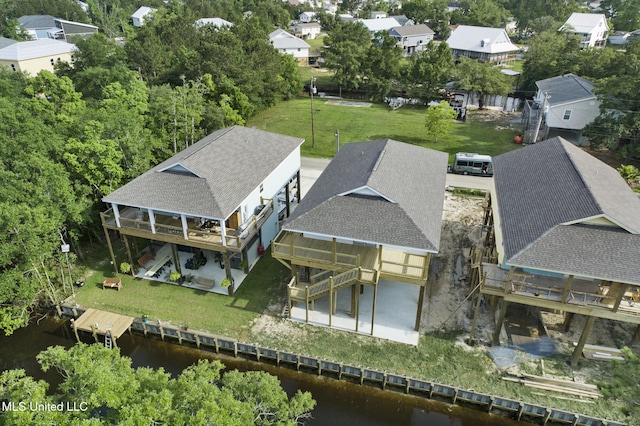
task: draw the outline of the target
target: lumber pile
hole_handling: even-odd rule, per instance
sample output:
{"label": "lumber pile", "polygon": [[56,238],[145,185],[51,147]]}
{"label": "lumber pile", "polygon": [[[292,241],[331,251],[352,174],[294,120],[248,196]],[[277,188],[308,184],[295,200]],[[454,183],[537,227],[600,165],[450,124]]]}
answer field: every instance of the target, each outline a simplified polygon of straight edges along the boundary
{"label": "lumber pile", "polygon": [[620,349],[615,348],[593,345],[586,344],[583,349],[583,356],[587,359],[607,361],[616,360],[620,362],[624,363],[625,360]]}
{"label": "lumber pile", "polygon": [[599,392],[596,385],[578,382],[568,379],[556,378],[522,373],[515,377],[507,376],[502,378],[502,380],[522,384],[526,386],[543,390],[567,394],[583,398],[598,398],[602,396]]}

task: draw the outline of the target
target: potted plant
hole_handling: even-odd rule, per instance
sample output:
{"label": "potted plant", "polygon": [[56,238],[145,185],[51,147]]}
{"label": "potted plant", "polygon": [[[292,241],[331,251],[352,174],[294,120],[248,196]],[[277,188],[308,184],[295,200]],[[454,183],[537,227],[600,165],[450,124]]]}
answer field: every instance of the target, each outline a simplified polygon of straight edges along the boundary
{"label": "potted plant", "polygon": [[144,323],[148,322],[148,318],[149,318],[148,314],[143,314],[142,316],[142,320]]}
{"label": "potted plant", "polygon": [[242,260],[238,265],[241,270],[246,272],[248,266],[248,262],[246,260]]}
{"label": "potted plant", "polygon": [[120,265],[120,272],[124,274],[128,274],[130,273],[133,275],[134,272],[132,266],[127,262],[122,262]]}
{"label": "potted plant", "polygon": [[220,281],[220,286],[221,288],[225,288],[228,290],[228,294],[231,295],[233,294],[233,281],[228,278],[224,278],[224,279]]}
{"label": "potted plant", "polygon": [[169,275],[169,280],[173,282],[178,282],[181,278],[182,276],[180,272],[173,270]]}

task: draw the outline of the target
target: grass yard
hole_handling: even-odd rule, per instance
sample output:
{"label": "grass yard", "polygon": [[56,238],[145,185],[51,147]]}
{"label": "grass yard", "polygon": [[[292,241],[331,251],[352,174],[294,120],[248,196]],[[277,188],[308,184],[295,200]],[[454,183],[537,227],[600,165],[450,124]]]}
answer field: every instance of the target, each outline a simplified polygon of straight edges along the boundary
{"label": "grass yard", "polygon": [[302,149],[302,156],[330,158],[335,154],[335,131],[339,131],[341,145],[347,143],[388,138],[450,153],[450,160],[456,152],[475,152],[494,156],[518,148],[513,139],[519,132],[517,125],[509,127],[503,123],[499,125],[486,119],[488,111],[470,112],[465,123],[455,123],[448,134],[440,137],[437,143],[424,137],[425,107],[404,107],[394,111],[385,104],[373,104],[369,107],[358,107],[327,103],[335,100],[314,97],[314,131],[315,147],[312,147],[311,114],[310,97],[298,97],[289,101],[283,102],[251,119],[247,126],[306,139]]}
{"label": "grass yard", "polygon": [[286,296],[285,278],[289,276],[288,270],[271,258],[269,250],[232,297],[183,287],[176,285],[141,279],[135,279],[128,275],[121,274],[117,276],[122,279],[123,288],[119,291],[111,289],[102,289],[102,282],[105,276],[112,277],[114,272],[95,271],[85,279],[84,287],[77,289],[75,301],[83,307],[89,307],[137,317],[147,314],[152,321],[159,319],[177,326],[188,325],[192,328],[235,338],[242,340],[248,338],[248,325],[272,303]]}

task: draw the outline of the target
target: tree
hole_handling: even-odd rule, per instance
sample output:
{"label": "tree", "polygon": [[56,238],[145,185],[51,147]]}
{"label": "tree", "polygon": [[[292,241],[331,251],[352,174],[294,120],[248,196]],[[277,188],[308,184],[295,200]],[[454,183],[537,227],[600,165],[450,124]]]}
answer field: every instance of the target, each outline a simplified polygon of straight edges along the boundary
{"label": "tree", "polygon": [[30,35],[20,24],[16,18],[8,18],[2,26],[0,34],[3,37],[18,41],[24,41],[32,39]]}
{"label": "tree", "polygon": [[524,53],[523,78],[522,89],[533,92],[535,89],[535,82],[544,79],[576,71],[577,65],[575,59],[580,49],[580,43],[577,37],[570,33],[551,30],[536,35],[530,39],[528,50]]}
{"label": "tree", "polygon": [[472,92],[478,93],[479,99],[479,107],[481,110],[484,106],[484,98],[488,95],[495,95],[504,96],[508,94],[511,89],[511,85],[508,77],[503,74],[499,68],[490,63],[485,63],[464,57],[461,57],[455,71],[457,76],[456,87]]}
{"label": "tree", "polygon": [[487,27],[498,28],[505,22],[510,15],[508,11],[500,4],[492,0],[475,0],[470,6],[468,12],[464,15],[461,23],[468,25]]}
{"label": "tree", "polygon": [[363,72],[363,76],[366,81],[366,89],[372,98],[379,101],[384,100],[391,91],[392,84],[398,80],[400,76],[400,64],[402,60],[402,52],[396,46],[396,39],[386,31],[376,34],[375,40],[369,47]]}
{"label": "tree", "polygon": [[447,134],[454,122],[453,120],[458,116],[456,112],[446,101],[442,101],[438,104],[429,106],[426,111],[426,120],[425,124],[426,132],[426,136],[435,138],[434,142],[438,143],[438,138]]}
{"label": "tree", "polygon": [[436,44],[430,41],[423,51],[411,58],[411,63],[409,71],[408,80],[410,87],[417,91],[419,97],[426,103],[437,98],[437,93],[438,89],[443,88],[451,79],[454,68],[454,63],[452,55],[448,45],[444,42]]}
{"label": "tree", "polygon": [[80,343],[68,349],[58,346],[49,348],[38,355],[37,359],[44,371],[54,370],[60,374],[62,381],[55,393],[47,393],[47,383],[35,381],[19,370],[9,370],[0,374],[0,400],[49,402],[54,404],[62,402],[77,401],[79,411],[0,411],[0,423],[15,424],[78,424],[90,423],[133,424],[178,424],[201,425],[212,423],[238,425],[296,425],[307,419],[315,404],[310,393],[299,391],[289,399],[278,379],[265,372],[239,372],[235,370],[222,374],[224,365],[218,361],[203,360],[185,369],[175,380],[162,369],[132,368],[130,358],[121,356],[118,349],[108,349],[101,345],[88,345]]}
{"label": "tree", "polygon": [[365,27],[357,22],[348,22],[340,21],[336,28],[329,33],[325,38],[325,43],[327,47],[325,58],[327,68],[333,70],[336,82],[342,87],[357,89],[361,85],[363,68],[367,55],[368,47],[371,43],[369,33]]}

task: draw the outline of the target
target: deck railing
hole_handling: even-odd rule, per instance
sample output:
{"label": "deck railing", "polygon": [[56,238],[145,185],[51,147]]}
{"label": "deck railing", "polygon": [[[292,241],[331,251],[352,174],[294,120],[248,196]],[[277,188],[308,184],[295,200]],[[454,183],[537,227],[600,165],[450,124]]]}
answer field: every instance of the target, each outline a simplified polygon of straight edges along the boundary
{"label": "deck railing", "polygon": [[294,238],[289,234],[282,232],[273,242],[272,254],[276,257],[290,260],[294,258],[300,260],[305,260],[352,268],[356,268],[361,266],[359,255],[346,254],[331,250],[326,250],[318,249],[302,246],[294,245]]}
{"label": "deck railing", "polygon": [[[258,232],[261,227],[274,210],[272,199],[265,199],[265,207],[257,214],[252,217],[242,228],[237,230],[234,235],[227,233],[225,236],[225,244],[222,243],[222,232],[218,230],[203,230],[198,227],[191,227],[187,228],[187,241],[192,238],[196,239],[201,242],[241,249],[244,244],[252,239]],[[135,218],[131,218],[126,214],[128,209],[125,209],[119,217],[120,229],[128,229],[152,233],[151,223],[147,220]],[[155,235],[165,235],[174,238],[184,238],[184,230],[182,226],[156,222],[155,227]],[[101,219],[104,226],[116,227],[115,216],[111,208],[106,211],[101,213]]]}

